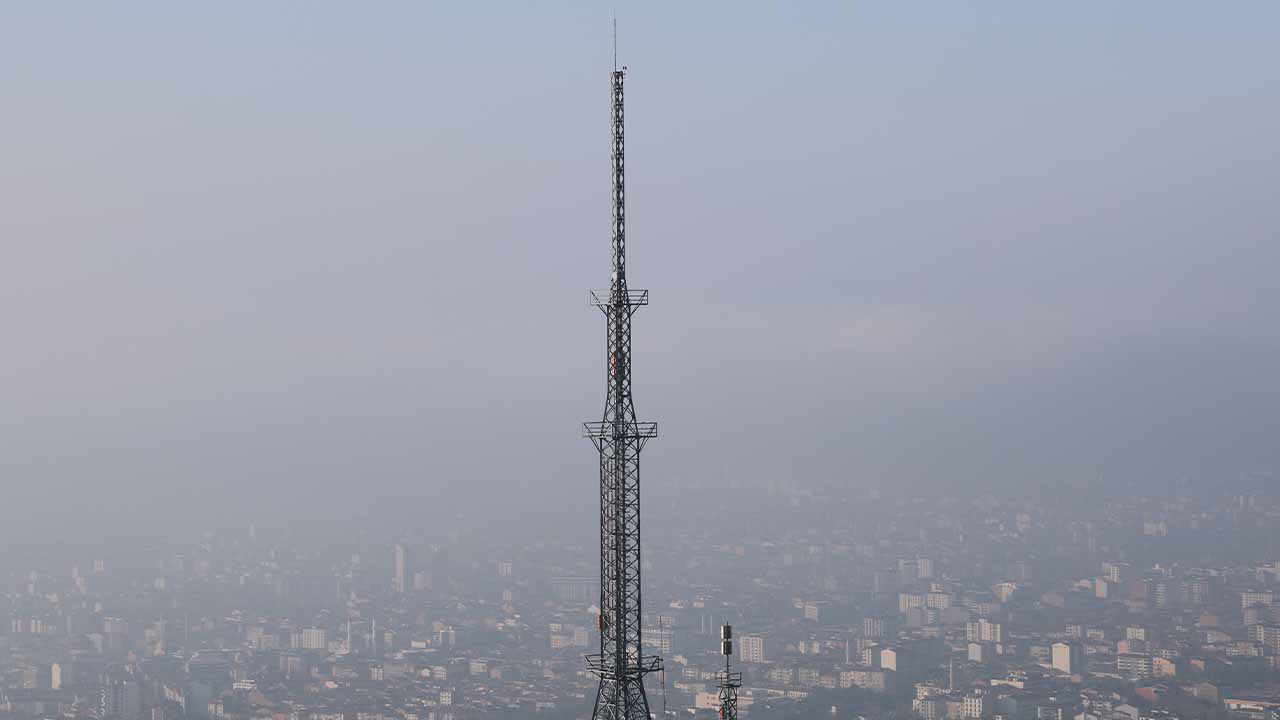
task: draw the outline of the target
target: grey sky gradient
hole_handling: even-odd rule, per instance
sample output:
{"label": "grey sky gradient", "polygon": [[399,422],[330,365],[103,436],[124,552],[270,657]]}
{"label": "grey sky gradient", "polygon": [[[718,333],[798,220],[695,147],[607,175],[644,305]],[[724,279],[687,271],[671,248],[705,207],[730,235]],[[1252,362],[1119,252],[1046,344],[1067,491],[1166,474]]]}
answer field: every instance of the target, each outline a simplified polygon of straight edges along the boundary
{"label": "grey sky gradient", "polygon": [[[1001,485],[1085,477],[1224,480],[1266,476],[1277,468],[1280,153],[1276,3],[747,3],[625,3],[618,11],[628,82],[629,217],[632,283],[654,294],[636,324],[637,409],[663,431],[646,456],[646,477],[660,479]],[[484,499],[524,511],[593,504],[596,455],[577,430],[603,403],[603,320],[586,304],[587,289],[608,284],[608,4],[598,3],[123,3],[76,5],[28,2],[0,8],[0,243],[0,329],[0,471],[8,529],[66,524],[90,516],[144,524],[156,510],[195,521],[240,509],[294,518],[310,503],[339,509],[382,494],[437,508]]]}

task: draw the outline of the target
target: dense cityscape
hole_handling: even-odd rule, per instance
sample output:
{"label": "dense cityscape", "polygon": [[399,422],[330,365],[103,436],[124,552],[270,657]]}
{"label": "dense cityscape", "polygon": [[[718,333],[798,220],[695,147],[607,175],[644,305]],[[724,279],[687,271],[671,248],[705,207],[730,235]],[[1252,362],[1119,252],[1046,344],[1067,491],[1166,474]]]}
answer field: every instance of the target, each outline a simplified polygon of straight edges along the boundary
{"label": "dense cityscape", "polygon": [[[1101,720],[1224,718],[1275,720],[1280,707],[1280,501],[1261,494],[1211,496],[1173,491],[1164,498],[1116,495],[1092,505],[1074,494],[890,497],[860,490],[736,489],[656,485],[646,514],[644,643],[667,667],[647,681],[655,716],[715,717],[718,625],[730,621],[739,633],[733,663],[745,675],[739,704],[743,717]],[[582,660],[597,642],[595,549],[536,537],[499,545],[459,525],[403,534],[371,524],[320,541],[282,528],[245,527],[199,533],[186,541],[123,540],[96,547],[31,546],[6,552],[0,611],[0,717],[147,720],[457,720],[502,716],[577,718],[588,715],[595,682]]]}
{"label": "dense cityscape", "polygon": [[1280,95],[1275,80],[1280,3],[1144,3],[0,3],[4,101],[0,396],[0,720],[1280,720],[1280,479],[1277,302]]}

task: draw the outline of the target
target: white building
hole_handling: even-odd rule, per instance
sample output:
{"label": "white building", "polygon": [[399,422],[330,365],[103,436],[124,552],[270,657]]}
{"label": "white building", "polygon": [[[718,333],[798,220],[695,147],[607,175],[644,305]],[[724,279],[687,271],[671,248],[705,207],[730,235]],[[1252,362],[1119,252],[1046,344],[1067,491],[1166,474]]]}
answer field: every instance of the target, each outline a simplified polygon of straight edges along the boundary
{"label": "white building", "polygon": [[742,635],[739,640],[740,661],[748,663],[762,663],[766,662],[765,655],[765,641],[764,637],[757,635]]}
{"label": "white building", "polygon": [[1085,662],[1085,654],[1082,647],[1076,643],[1057,642],[1052,645],[1052,667],[1056,670],[1069,674],[1079,674],[1084,672]]}
{"label": "white building", "polygon": [[392,591],[398,594],[402,594],[408,591],[409,587],[409,582],[412,574],[408,567],[408,550],[403,544],[396,544],[394,548],[394,572],[392,582]]}
{"label": "white building", "polygon": [[963,717],[974,720],[988,717],[991,712],[991,703],[990,698],[986,693],[977,692],[963,697]]}
{"label": "white building", "polygon": [[1257,590],[1249,590],[1241,593],[1241,609],[1243,610],[1255,605],[1260,605],[1268,607],[1272,606],[1274,602],[1274,593],[1270,590],[1261,591]]}
{"label": "white building", "polygon": [[314,627],[302,628],[298,636],[297,648],[308,650],[324,651],[327,647],[327,634],[325,628]]}
{"label": "white building", "polygon": [[1000,623],[992,622],[982,617],[981,619],[967,623],[966,632],[968,642],[986,642],[999,643],[1003,642],[1003,637],[1002,626]]}

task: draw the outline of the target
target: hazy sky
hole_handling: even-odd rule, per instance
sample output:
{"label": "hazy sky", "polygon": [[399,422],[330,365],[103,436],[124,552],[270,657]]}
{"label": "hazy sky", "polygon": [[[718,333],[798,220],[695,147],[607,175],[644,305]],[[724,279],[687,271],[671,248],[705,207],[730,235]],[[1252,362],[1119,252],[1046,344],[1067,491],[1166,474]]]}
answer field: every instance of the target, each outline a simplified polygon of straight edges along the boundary
{"label": "hazy sky", "polygon": [[[1280,184],[1280,6],[1275,3],[648,3],[619,3],[620,57],[627,66],[630,281],[653,296],[636,321],[636,407],[662,431],[646,453],[646,478],[930,483],[934,486],[1106,477],[1228,479],[1271,473],[1278,463]],[[383,494],[438,508],[482,498],[524,509],[595,503],[595,455],[578,424],[601,413],[606,369],[602,317],[587,305],[587,289],[608,284],[610,3],[6,3],[0,8],[0,329],[0,477],[4,525],[65,527],[86,514],[130,524],[154,512],[202,519],[215,509],[294,514],[316,501],[333,508]]]}

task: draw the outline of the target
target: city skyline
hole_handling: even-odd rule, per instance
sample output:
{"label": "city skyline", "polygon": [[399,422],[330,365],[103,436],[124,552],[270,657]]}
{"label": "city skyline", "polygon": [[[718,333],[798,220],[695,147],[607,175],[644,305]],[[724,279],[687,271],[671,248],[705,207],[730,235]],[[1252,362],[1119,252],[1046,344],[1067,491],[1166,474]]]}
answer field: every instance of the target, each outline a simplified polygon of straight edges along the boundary
{"label": "city skyline", "polygon": [[[1275,675],[1280,659],[1280,566],[1275,525],[1280,516],[1280,496],[1121,497],[1095,504],[976,495],[886,499],[838,489],[817,493],[779,488],[762,507],[754,489],[728,496],[714,489],[687,490],[649,523],[643,643],[668,662],[649,693],[656,716],[714,718],[724,700],[724,672],[731,669],[740,716],[765,720],[803,717],[1001,720],[1027,711],[1080,720],[1275,720],[1280,695]],[[475,720],[492,717],[587,718],[597,683],[581,661],[594,644],[595,549],[533,534],[517,541],[424,526],[406,540],[402,529],[377,524],[331,535],[324,543],[275,528],[193,532],[141,545],[112,540],[95,547],[6,548],[0,567],[0,718],[51,717],[127,720],[325,720],[358,713],[368,720]],[[398,558],[416,557],[413,587],[400,592]],[[736,647],[721,644],[722,625],[731,623]]]}

